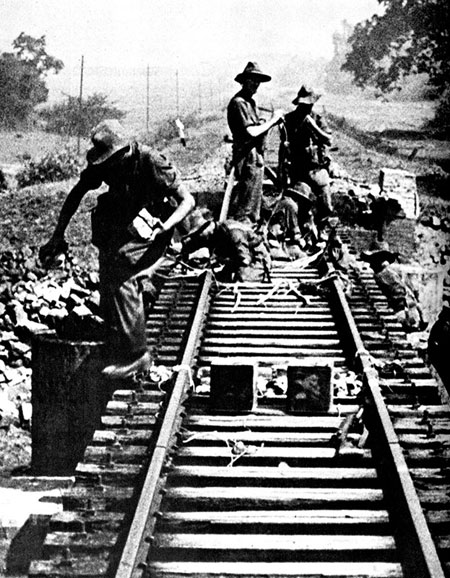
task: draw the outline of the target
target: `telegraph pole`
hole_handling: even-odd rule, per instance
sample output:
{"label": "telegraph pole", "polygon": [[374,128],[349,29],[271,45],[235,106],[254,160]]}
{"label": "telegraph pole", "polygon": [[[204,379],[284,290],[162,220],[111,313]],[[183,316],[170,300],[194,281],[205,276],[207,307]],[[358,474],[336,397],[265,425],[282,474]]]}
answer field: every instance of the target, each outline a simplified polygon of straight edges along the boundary
{"label": "telegraph pole", "polygon": [[178,119],[179,117],[179,72],[177,67],[176,72],[176,115]]}
{"label": "telegraph pole", "polygon": [[149,130],[149,65],[147,65],[146,87],[146,132],[148,136]]}
{"label": "telegraph pole", "polygon": [[82,107],[83,87],[84,65],[84,55],[82,55],[81,58],[80,80],[79,101],[79,115],[78,124],[77,147],[77,154],[80,155],[80,147],[82,116]]}

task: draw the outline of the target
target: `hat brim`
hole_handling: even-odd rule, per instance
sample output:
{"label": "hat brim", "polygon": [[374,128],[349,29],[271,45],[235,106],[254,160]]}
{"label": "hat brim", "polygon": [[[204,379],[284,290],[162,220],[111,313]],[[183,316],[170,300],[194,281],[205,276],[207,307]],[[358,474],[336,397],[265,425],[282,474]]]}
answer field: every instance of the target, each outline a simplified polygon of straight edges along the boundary
{"label": "hat brim", "polygon": [[321,96],[320,94],[313,94],[307,96],[299,97],[297,96],[292,102],[292,104],[296,105],[301,104],[314,104],[318,101]]}
{"label": "hat brim", "polygon": [[375,261],[381,262],[386,261],[393,264],[397,260],[398,254],[392,252],[387,250],[376,250],[372,251],[366,251],[362,252],[360,256],[362,260],[371,263]]}
{"label": "hat brim", "polygon": [[126,144],[119,145],[100,154],[98,150],[94,147],[88,150],[86,157],[88,164],[93,165],[99,165],[110,159],[116,155],[123,152],[129,148],[130,144],[126,142]]}
{"label": "hat brim", "polygon": [[312,205],[315,200],[315,196],[313,193],[306,190],[298,190],[294,188],[287,188],[284,194],[286,194],[297,201],[300,201]]}
{"label": "hat brim", "polygon": [[206,220],[201,224],[182,237],[182,242],[185,242],[189,240],[194,237],[200,236],[209,226],[209,225],[215,221],[211,220]]}
{"label": "hat brim", "polygon": [[247,73],[240,73],[236,76],[234,80],[239,83],[242,84],[245,79],[247,78],[251,78],[260,82],[268,82],[272,80],[272,77],[268,75],[261,73],[256,73],[251,72]]}

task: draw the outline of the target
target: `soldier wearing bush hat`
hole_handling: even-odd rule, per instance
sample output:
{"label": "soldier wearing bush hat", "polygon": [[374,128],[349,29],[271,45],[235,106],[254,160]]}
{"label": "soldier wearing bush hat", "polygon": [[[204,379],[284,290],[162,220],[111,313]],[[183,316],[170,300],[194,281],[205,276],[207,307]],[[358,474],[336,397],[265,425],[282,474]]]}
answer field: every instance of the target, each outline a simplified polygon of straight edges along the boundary
{"label": "soldier wearing bush hat", "polygon": [[426,326],[414,287],[407,280],[402,278],[401,271],[392,265],[398,260],[399,254],[391,251],[387,242],[380,242],[376,241],[372,245],[369,250],[364,251],[360,254],[361,259],[369,263],[374,273],[374,277],[387,300],[389,304],[397,315],[398,320],[403,324],[405,330],[412,331],[421,331]]}
{"label": "soldier wearing bush hat", "polygon": [[331,134],[323,117],[312,110],[314,105],[320,97],[319,93],[304,83],[292,101],[296,108],[286,114],[281,130],[281,141],[279,153],[279,164],[284,182],[291,185],[300,182],[308,184],[316,197],[315,210],[318,222],[332,214],[332,208],[329,175],[327,169],[330,160],[326,149],[331,145]]}
{"label": "soldier wearing bush hat", "polygon": [[148,369],[150,362],[147,346],[142,284],[145,279],[147,287],[152,288],[152,281],[176,227],[194,207],[193,197],[185,189],[175,168],[165,157],[127,136],[120,122],[114,119],[107,119],[98,124],[91,135],[92,147],[87,154],[87,166],[81,173],[78,181],[69,193],[61,209],[55,229],[49,241],[41,247],[40,258],[44,265],[49,265],[65,245],[64,235],[67,227],[85,195],[105,183],[110,189],[98,197],[96,206],[92,213],[92,241],[99,249],[99,263],[101,306],[106,328],[105,339],[107,343],[108,357],[102,374],[111,379],[125,379],[138,372]]}
{"label": "soldier wearing bush hat", "polygon": [[230,213],[235,219],[242,221],[247,220],[252,223],[258,223],[260,216],[264,166],[264,153],[265,137],[270,129],[282,120],[283,112],[279,110],[275,111],[270,119],[265,121],[259,116],[259,112],[253,97],[260,84],[271,80],[270,76],[262,72],[257,62],[248,62],[243,71],[235,76],[235,81],[242,85],[241,90],[230,100],[227,111],[227,118],[233,141],[233,163],[237,184],[234,190]]}

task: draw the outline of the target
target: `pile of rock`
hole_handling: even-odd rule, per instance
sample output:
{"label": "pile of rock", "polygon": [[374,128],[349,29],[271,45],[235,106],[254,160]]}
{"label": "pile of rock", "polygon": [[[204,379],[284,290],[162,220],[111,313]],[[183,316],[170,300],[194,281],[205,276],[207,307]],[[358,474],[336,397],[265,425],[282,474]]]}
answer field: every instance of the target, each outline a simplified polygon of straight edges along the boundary
{"label": "pile of rock", "polygon": [[20,378],[24,368],[29,368],[31,364],[31,339],[36,333],[54,331],[61,339],[78,340],[101,340],[102,322],[99,312],[98,273],[84,271],[72,260],[67,260],[61,268],[49,272],[42,269],[38,263],[35,252],[31,247],[26,246],[19,250],[3,252],[0,257],[0,383],[11,383]]}

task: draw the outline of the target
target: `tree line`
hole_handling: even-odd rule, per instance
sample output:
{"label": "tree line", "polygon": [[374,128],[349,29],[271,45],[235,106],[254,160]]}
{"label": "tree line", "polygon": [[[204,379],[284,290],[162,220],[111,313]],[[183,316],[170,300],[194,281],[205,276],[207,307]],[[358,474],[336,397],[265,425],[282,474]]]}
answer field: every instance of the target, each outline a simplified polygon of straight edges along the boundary
{"label": "tree line", "polygon": [[47,53],[45,36],[35,38],[22,32],[12,43],[13,51],[0,54],[0,127],[12,129],[23,128],[31,121],[38,121],[48,131],[60,134],[87,136],[94,125],[107,117],[122,118],[126,113],[108,101],[108,97],[101,93],[94,93],[81,100],[77,97],[66,95],[65,101],[49,106],[37,107],[47,102],[49,92],[46,81],[49,74],[57,74],[65,67],[61,60]]}

